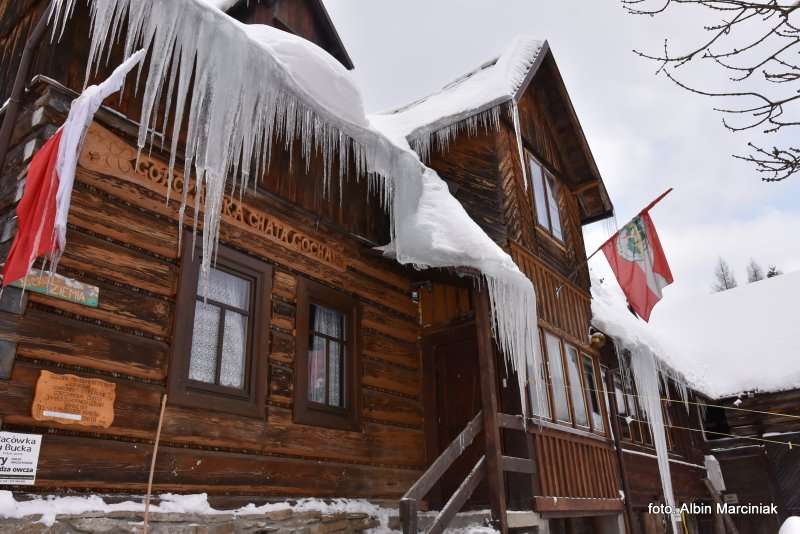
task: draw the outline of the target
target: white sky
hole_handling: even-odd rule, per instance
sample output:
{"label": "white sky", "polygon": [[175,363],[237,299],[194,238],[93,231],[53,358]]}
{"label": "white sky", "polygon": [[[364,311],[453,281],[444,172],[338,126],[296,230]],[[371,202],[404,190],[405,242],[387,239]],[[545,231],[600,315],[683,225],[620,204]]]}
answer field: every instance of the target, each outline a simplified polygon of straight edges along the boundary
{"label": "white sky", "polygon": [[[499,53],[515,34],[526,33],[549,42],[615,207],[620,225],[669,186],[676,190],[651,212],[677,282],[665,290],[665,298],[679,298],[710,291],[715,263],[720,255],[729,261],[741,284],[746,282],[745,267],[752,256],[765,267],[774,263],[786,272],[800,270],[800,175],[778,184],[763,184],[749,165],[732,159],[729,155],[742,152],[752,134],[732,134],[722,127],[719,115],[711,109],[717,102],[682,91],[662,76],[654,76],[655,65],[634,55],[631,49],[659,50],[665,36],[676,37],[676,43],[694,43],[690,33],[703,22],[693,13],[678,13],[679,17],[639,17],[626,14],[617,0],[544,1],[540,0],[324,0],[356,66],[355,74],[363,90],[369,111],[378,111],[404,104],[426,94]],[[584,229],[588,248],[592,250],[608,236],[601,222]],[[610,272],[601,253],[589,265],[602,276]]]}

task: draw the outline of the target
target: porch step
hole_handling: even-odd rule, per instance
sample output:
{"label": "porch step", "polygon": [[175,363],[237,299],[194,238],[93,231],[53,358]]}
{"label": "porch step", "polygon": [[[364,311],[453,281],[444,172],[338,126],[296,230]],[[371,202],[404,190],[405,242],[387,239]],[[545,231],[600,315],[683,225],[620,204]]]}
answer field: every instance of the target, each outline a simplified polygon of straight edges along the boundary
{"label": "porch step", "polygon": [[[463,531],[472,532],[480,529],[487,533],[494,531],[488,525],[491,515],[487,509],[480,511],[467,511],[458,513],[448,527],[447,531]],[[508,511],[509,530],[517,534],[538,534],[540,526],[546,525],[539,515],[533,512],[517,511]],[[428,530],[439,512],[436,511],[419,512],[419,527],[421,533]],[[399,516],[390,516],[388,525],[390,529],[402,531],[402,526]]]}

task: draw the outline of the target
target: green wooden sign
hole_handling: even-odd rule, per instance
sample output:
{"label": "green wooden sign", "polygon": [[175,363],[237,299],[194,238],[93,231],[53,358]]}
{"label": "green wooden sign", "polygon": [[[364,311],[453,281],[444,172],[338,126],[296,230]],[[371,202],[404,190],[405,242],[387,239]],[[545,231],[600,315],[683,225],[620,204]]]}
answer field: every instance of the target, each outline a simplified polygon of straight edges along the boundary
{"label": "green wooden sign", "polygon": [[13,282],[9,285],[19,288],[85,306],[95,308],[99,307],[99,288],[60,275],[38,270],[32,269],[26,279]]}

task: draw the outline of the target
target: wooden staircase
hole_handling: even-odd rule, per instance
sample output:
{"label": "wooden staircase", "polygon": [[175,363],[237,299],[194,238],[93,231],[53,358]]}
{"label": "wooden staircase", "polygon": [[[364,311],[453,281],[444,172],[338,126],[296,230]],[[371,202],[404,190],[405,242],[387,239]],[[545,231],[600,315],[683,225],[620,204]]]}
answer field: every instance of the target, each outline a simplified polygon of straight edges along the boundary
{"label": "wooden staircase", "polygon": [[[400,517],[404,534],[418,533],[419,528],[419,503],[431,490],[452,465],[474,441],[477,436],[484,430],[484,414],[482,410],[472,419],[464,429],[448,446],[406,493],[400,501]],[[428,534],[438,534],[444,531],[470,498],[477,487],[488,474],[487,465],[487,455],[483,454],[454,493],[443,507],[427,530]],[[529,458],[500,456],[502,473],[509,472],[531,474],[532,484],[535,477],[535,459],[532,448],[532,438],[528,434]],[[526,432],[522,418],[499,413],[494,415],[500,428]],[[492,516],[495,528],[507,525],[507,511],[503,508],[501,517]],[[500,484],[501,491],[505,491],[504,484]],[[493,493],[492,499],[497,499]]]}
{"label": "wooden staircase", "polygon": [[[434,534],[442,533],[469,499],[484,477],[488,482],[493,527],[503,534],[508,534],[508,523],[506,499],[505,471],[530,474],[533,489],[536,483],[535,455],[532,436],[528,433],[521,417],[498,413],[496,355],[491,335],[490,310],[486,291],[474,291],[481,398],[482,408],[406,493],[400,503],[400,515],[404,534],[416,534],[419,529],[419,504],[453,464],[482,432],[484,437],[485,451],[435,518],[427,532]],[[525,432],[528,446],[528,459],[503,456],[500,435],[500,428]]]}

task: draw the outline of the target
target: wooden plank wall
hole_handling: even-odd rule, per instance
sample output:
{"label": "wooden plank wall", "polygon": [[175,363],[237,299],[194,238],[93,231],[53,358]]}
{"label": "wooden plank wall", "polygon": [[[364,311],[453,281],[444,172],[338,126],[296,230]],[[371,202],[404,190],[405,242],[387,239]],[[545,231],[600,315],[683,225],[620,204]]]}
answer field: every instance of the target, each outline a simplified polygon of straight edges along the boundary
{"label": "wooden plank wall", "polygon": [[[647,507],[648,503],[659,501],[661,493],[661,485],[658,466],[654,451],[650,451],[650,456],[645,456],[638,454],[625,453],[624,458],[626,473],[631,494],[630,499],[634,507]],[[706,475],[705,470],[701,467],[696,467],[677,462],[670,462],[670,469],[676,500],[680,502],[690,502],[700,499],[710,499],[708,492],[703,483]]]}
{"label": "wooden plank wall", "polygon": [[[770,393],[759,393],[751,397],[743,396],[739,408],[749,411],[726,410],[725,415],[731,434],[746,436],[759,435],[766,433],[800,432],[800,389],[795,389],[782,392]],[[736,399],[731,397],[716,402],[724,406],[731,406]]]}
{"label": "wooden plank wall", "polygon": [[617,465],[612,445],[604,441],[588,438],[580,438],[555,431],[542,430],[535,434],[540,494],[547,497],[567,497],[619,499],[619,487],[617,475]]}
{"label": "wooden plank wall", "polygon": [[[261,194],[248,193],[244,199],[252,208],[287,218],[298,228],[344,251],[352,261],[343,273],[223,222],[220,239],[228,245],[274,265],[268,387],[266,420],[168,405],[155,477],[155,491],[202,491],[240,494],[399,497],[416,478],[424,464],[417,306],[411,299],[409,278],[398,268],[366,251],[352,239],[316,228],[313,217],[290,211]],[[80,168],[69,222],[68,245],[59,272],[100,287],[100,308],[94,309],[32,294],[23,317],[0,313],[0,338],[18,343],[17,358],[10,381],[0,383],[0,410],[5,428],[45,433],[36,490],[54,491],[66,488],[112,491],[141,491],[145,487],[151,447],[168,370],[178,274],[176,204],[166,206],[162,197],[136,183]],[[347,432],[293,424],[292,415],[297,277],[304,276],[355,295],[362,305],[361,432]],[[116,417],[111,428],[87,428],[32,420],[30,412],[35,383],[41,370],[101,378],[117,384]]]}
{"label": "wooden plank wall", "polygon": [[577,287],[561,275],[549,268],[538,258],[520,246],[512,243],[510,248],[512,257],[522,271],[533,281],[537,294],[537,309],[540,320],[546,325],[567,336],[572,340],[582,346],[586,346],[588,339],[589,326],[591,318],[591,299],[589,293]]}

